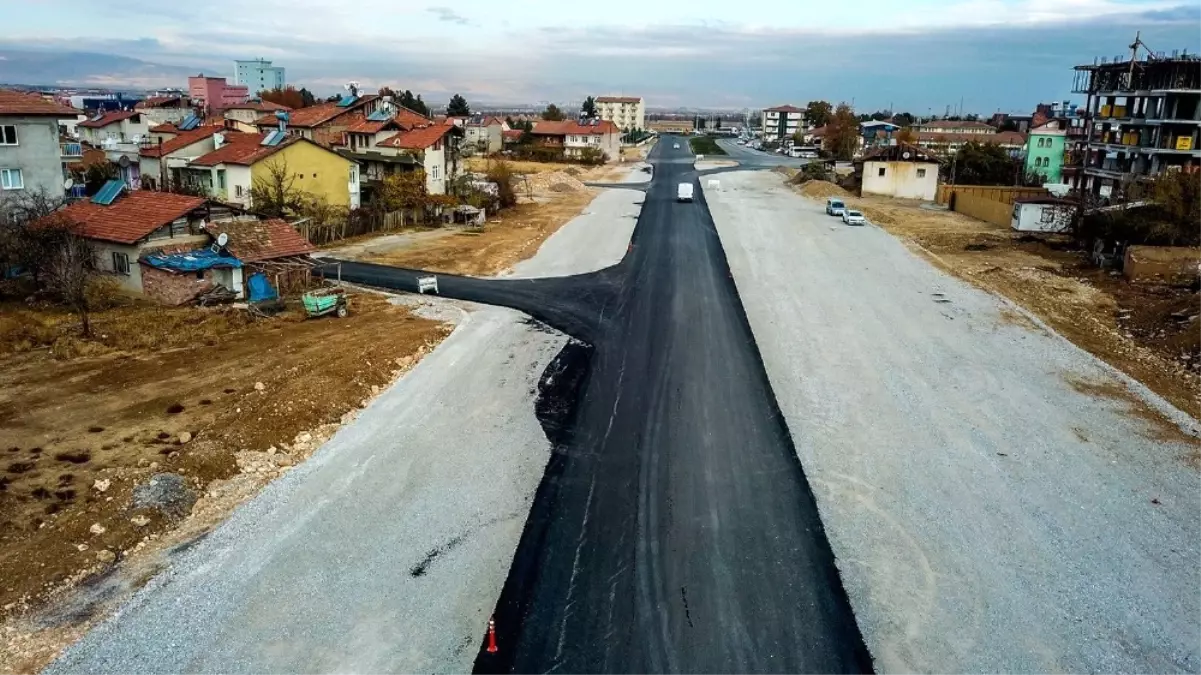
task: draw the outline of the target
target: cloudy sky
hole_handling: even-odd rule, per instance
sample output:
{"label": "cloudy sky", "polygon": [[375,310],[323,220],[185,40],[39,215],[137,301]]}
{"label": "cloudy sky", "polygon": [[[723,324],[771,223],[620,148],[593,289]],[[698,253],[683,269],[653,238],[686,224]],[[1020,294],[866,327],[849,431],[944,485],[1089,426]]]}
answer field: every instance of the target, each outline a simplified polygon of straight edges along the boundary
{"label": "cloudy sky", "polygon": [[352,79],[371,89],[384,84],[412,89],[431,101],[443,101],[456,91],[479,103],[573,102],[588,94],[621,93],[645,96],[650,106],[756,107],[818,99],[854,101],[857,110],[892,107],[922,114],[962,102],[966,111],[1028,110],[1039,101],[1071,98],[1072,65],[1123,53],[1138,29],[1152,49],[1201,51],[1201,3],[1176,0],[762,0],[746,4],[724,0],[518,0],[435,0],[431,3],[402,0],[207,0],[203,3],[98,3],[93,0],[7,0],[0,40],[0,82],[180,86],[186,73],[231,75],[233,59],[263,57],[287,68],[289,82],[330,94]]}

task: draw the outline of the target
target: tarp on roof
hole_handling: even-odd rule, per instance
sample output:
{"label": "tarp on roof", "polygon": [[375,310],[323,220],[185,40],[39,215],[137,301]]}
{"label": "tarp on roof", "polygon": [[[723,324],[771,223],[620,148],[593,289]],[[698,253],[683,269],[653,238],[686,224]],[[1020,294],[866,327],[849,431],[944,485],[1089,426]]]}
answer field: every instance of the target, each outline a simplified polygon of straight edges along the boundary
{"label": "tarp on roof", "polygon": [[242,268],[242,262],[237,258],[215,252],[211,249],[199,249],[190,252],[169,254],[148,254],[141,257],[139,261],[159,269],[174,272],[192,272],[216,268]]}

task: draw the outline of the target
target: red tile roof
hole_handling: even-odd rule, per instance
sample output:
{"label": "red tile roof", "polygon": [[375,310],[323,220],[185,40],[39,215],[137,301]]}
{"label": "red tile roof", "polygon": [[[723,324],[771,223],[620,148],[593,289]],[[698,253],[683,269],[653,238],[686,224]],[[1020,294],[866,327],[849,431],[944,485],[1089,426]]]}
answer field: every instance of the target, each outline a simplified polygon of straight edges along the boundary
{"label": "red tile roof", "polygon": [[765,112],[774,112],[797,113],[804,113],[806,110],[790,105],[779,106],[765,109]]}
{"label": "red tile roof", "polygon": [[39,95],[4,89],[0,89],[0,115],[50,115],[64,117],[74,117],[82,113],[81,111],[47,100]]}
{"label": "red tile roof", "polygon": [[398,106],[397,112],[394,118],[403,128],[408,129],[429,125],[432,121],[428,118],[416,112],[402,106]]}
{"label": "red tile roof", "polygon": [[378,143],[380,147],[398,148],[403,149],[423,150],[431,146],[456,128],[451,125],[437,124],[401,132]]}
{"label": "red tile roof", "polygon": [[[182,96],[159,96],[146,98],[135,105],[135,109],[139,109],[165,107],[183,107],[183,103]],[[179,105],[169,105],[174,103]]]}
{"label": "red tile roof", "polygon": [[159,124],[149,128],[149,132],[162,133],[172,133],[176,134],[181,133],[177,126],[171,122],[164,122],[166,123]]}
{"label": "red tile roof", "polygon": [[204,140],[212,136],[216,133],[224,131],[223,127],[215,126],[205,126],[184,132],[178,132],[177,136],[150,147],[140,148],[139,156],[151,158],[158,158]]}
{"label": "red tile roof", "polygon": [[522,136],[524,132],[522,129],[511,129],[502,131],[503,138],[508,139],[515,140],[519,140]]}
{"label": "red tile roof", "polygon": [[[360,110],[370,102],[378,98],[378,95],[361,95],[353,105],[345,107],[339,107],[336,102],[329,102],[291,111],[288,125],[300,128],[310,128],[322,125],[344,114]],[[276,126],[278,121],[273,114],[262,117],[255,121],[256,126]]]}
{"label": "red tile roof", "polygon": [[361,115],[351,119],[344,130],[350,133],[361,133],[374,134],[385,129],[390,125],[397,125],[394,119],[389,119],[381,121],[372,121]]}
{"label": "red tile roof", "polygon": [[602,96],[595,99],[596,103],[639,103],[642,99],[638,97]]}
{"label": "red tile roof", "polygon": [[274,112],[279,110],[292,111],[290,107],[268,101],[246,101],[248,102],[237,103],[223,106],[224,110],[237,109],[244,109],[253,110],[261,112]]}
{"label": "red tile roof", "polygon": [[101,128],[123,120],[133,118],[141,113],[136,110],[123,110],[107,112],[98,120],[94,122],[91,118],[78,124],[77,127],[92,128]]}
{"label": "red tile roof", "polygon": [[305,255],[317,249],[291,225],[280,219],[267,220],[238,220],[211,222],[206,227],[206,231],[214,237],[224,232],[229,238],[226,249],[242,262],[256,262],[287,257]]}
{"label": "red tile roof", "polygon": [[280,150],[304,139],[298,136],[289,136],[275,146],[263,146],[259,144],[268,133],[251,134],[239,133],[228,133],[226,137],[226,145],[191,161],[191,166],[213,166],[223,163],[244,165],[248,166],[275,153]]}
{"label": "red tile roof", "polygon": [[67,218],[75,227],[75,232],[84,237],[133,245],[159,228],[205,205],[205,198],[142,190],[133,190],[121,195],[111,205],[103,206],[86,199],[71,204],[55,214]]}
{"label": "red tile roof", "polygon": [[620,132],[615,123],[607,120],[599,121],[595,126],[581,124],[576,121],[539,121],[534,124],[533,134],[540,135],[564,136],[569,135],[601,135]]}

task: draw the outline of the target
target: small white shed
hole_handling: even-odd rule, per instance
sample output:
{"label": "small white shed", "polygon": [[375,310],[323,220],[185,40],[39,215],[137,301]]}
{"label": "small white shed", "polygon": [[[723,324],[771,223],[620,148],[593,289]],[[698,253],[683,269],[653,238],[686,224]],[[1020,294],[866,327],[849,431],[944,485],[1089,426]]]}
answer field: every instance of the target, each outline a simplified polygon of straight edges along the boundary
{"label": "small white shed", "polygon": [[1070,231],[1075,205],[1072,201],[1054,198],[1034,198],[1014,201],[1010,227],[1015,231],[1030,232],[1061,233]]}

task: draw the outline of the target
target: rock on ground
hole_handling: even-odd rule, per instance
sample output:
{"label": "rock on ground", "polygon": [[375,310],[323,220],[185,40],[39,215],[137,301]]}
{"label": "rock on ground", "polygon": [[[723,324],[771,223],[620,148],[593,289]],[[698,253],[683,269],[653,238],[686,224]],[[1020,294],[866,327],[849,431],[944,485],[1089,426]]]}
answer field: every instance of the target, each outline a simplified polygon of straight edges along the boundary
{"label": "rock on ground", "polygon": [[178,519],[186,516],[196,500],[196,496],[184,477],[173,473],[158,473],[134,488],[132,496],[132,509],[151,509],[156,510],[171,518]]}

